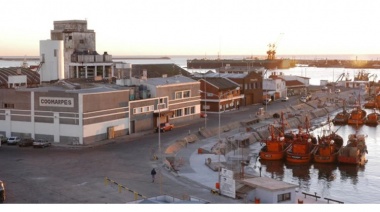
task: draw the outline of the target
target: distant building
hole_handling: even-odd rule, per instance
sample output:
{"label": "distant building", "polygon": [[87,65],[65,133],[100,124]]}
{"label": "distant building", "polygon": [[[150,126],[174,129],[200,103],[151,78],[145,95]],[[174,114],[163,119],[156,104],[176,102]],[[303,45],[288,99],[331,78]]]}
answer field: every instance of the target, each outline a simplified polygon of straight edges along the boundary
{"label": "distant building", "polygon": [[[286,90],[286,95],[290,96],[297,95],[305,94],[308,92],[308,88],[310,84],[310,78],[306,77],[289,75],[284,75],[283,72],[280,72],[279,74],[275,72],[273,72],[268,78],[275,80],[276,79],[280,79],[284,81],[286,86],[287,92]],[[284,94],[284,93],[285,92],[281,93]]]}
{"label": "distant building", "polygon": [[114,68],[112,58],[106,51],[102,55],[96,52],[96,38],[94,30],[87,29],[87,20],[66,20],[64,21],[54,21],[54,28],[51,32],[51,40],[40,40],[40,64],[39,71],[41,74],[41,82],[48,82],[58,80],[73,78],[84,78],[94,80],[100,80],[114,76]]}
{"label": "distant building", "polygon": [[143,70],[143,75],[136,77],[132,76],[132,66],[123,62],[112,62],[112,56],[105,52],[102,56],[95,51],[95,31],[87,29],[87,21],[73,20],[67,21],[54,21],[54,28],[51,32],[51,40],[40,41],[40,63],[35,71],[23,67],[11,68],[0,68],[0,75],[0,134],[38,139],[42,138],[57,143],[85,145],[99,141],[138,132],[152,130],[160,123],[170,122],[175,125],[179,125],[200,120],[200,82],[191,78],[179,75],[169,77],[147,78],[147,70]]}
{"label": "distant building", "polygon": [[245,97],[240,94],[240,86],[235,82],[227,78],[221,77],[216,78],[203,78],[199,80],[201,84],[200,83],[201,106],[203,111],[218,112],[239,109],[241,100]]}

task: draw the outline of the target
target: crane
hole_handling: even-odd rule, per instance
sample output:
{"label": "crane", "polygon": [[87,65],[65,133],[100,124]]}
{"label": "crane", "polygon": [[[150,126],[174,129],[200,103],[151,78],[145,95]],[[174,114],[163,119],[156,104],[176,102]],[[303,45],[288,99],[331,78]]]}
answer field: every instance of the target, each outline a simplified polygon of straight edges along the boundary
{"label": "crane", "polygon": [[276,51],[278,44],[282,37],[284,33],[280,33],[279,37],[278,37],[276,42],[274,43],[272,43],[268,44],[269,50],[268,48],[267,55],[268,55],[267,59],[269,60],[273,60],[275,59]]}

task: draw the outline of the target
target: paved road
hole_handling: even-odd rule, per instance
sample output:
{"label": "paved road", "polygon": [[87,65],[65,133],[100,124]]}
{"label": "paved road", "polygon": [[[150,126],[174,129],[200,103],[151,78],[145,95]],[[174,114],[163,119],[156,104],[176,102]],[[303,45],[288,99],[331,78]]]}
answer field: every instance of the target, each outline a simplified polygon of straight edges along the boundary
{"label": "paved road", "polygon": [[[111,183],[106,186],[106,177],[130,190],[147,197],[152,197],[162,194],[166,194],[181,198],[185,195],[189,195],[206,200],[213,203],[237,203],[241,201],[212,194],[208,188],[182,177],[178,177],[165,170],[157,174],[158,182],[152,184],[150,173],[152,167],[159,167],[159,160],[153,160],[152,154],[157,154],[158,146],[158,134],[149,132],[141,137],[126,136],[117,138],[103,145],[90,148],[72,148],[57,146],[41,149],[36,149],[29,147],[8,146],[4,144],[0,149],[0,178],[6,183],[7,196],[6,203],[124,203],[136,199],[133,193],[124,189],[119,193],[117,184]],[[178,139],[189,133],[197,132],[199,128],[204,126],[204,120],[202,119],[187,126],[180,127],[170,132],[161,133],[161,142],[163,150]],[[222,114],[224,120],[230,121],[238,119],[249,109],[245,108],[237,112],[233,112]],[[210,114],[208,118],[208,125],[216,127],[218,122],[215,114]]]}
{"label": "paved road", "polygon": [[[227,197],[212,194],[209,188],[186,177],[179,177],[166,170],[160,168],[160,160],[154,160],[152,156],[158,152],[158,133],[148,132],[143,135],[127,136],[121,137],[108,141],[102,146],[71,148],[59,146],[54,146],[44,149],[34,149],[29,147],[21,148],[17,146],[9,146],[3,145],[0,149],[0,179],[5,182],[7,193],[6,203],[123,203],[133,201],[136,196],[130,191],[136,191],[140,196],[151,197],[166,194],[180,198],[189,195],[206,200],[212,203],[242,203],[242,200],[238,200]],[[163,151],[177,140],[190,133],[197,133],[198,129],[205,126],[205,119],[199,119],[186,126],[179,126],[173,131],[160,134],[161,147]],[[240,110],[232,111],[221,114],[222,124],[245,119],[250,116],[254,116],[261,104],[247,107],[241,107]],[[276,102],[267,106],[267,110],[278,110],[297,101],[296,97],[292,97],[289,102]],[[209,113],[206,121],[209,128],[218,126],[218,114]],[[156,166],[159,171],[156,184],[151,182],[150,170]],[[117,184],[124,187],[119,191]],[[111,184],[105,177],[115,182]]]}

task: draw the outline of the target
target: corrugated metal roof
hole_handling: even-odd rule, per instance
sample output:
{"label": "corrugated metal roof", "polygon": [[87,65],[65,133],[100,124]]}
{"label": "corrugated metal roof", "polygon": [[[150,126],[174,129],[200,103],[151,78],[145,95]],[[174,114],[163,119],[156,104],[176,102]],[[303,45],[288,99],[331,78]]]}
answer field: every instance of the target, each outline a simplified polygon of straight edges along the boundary
{"label": "corrugated metal roof", "polygon": [[[0,86],[7,86],[8,82],[8,76],[26,75],[27,79],[27,84],[39,84],[40,82],[40,77],[38,73],[27,68],[19,67],[8,67],[6,68],[0,68]],[[20,74],[18,74],[18,70],[20,70]]]}
{"label": "corrugated metal roof", "polygon": [[238,86],[240,85],[228,79],[223,77],[218,77],[220,78],[205,78],[204,80],[210,84],[211,84],[220,89],[235,89],[236,87],[240,87]]}
{"label": "corrugated metal roof", "polygon": [[209,78],[223,77],[228,78],[243,78],[247,76],[249,74],[247,73],[209,73],[204,75],[206,76],[204,77]]}
{"label": "corrugated metal roof", "polygon": [[156,86],[163,85],[173,84],[188,83],[192,83],[197,82],[197,81],[188,77],[187,77],[180,75],[175,75],[177,76],[168,77],[152,78],[148,78],[145,83],[148,84]]}

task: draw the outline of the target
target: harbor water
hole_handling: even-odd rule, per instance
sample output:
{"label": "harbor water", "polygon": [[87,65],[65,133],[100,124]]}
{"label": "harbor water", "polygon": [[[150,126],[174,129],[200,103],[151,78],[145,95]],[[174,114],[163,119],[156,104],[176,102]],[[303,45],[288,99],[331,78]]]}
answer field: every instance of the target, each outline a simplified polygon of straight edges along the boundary
{"label": "harbor water", "polygon": [[[348,136],[356,131],[367,136],[366,141],[368,151],[367,158],[368,162],[364,166],[333,164],[318,164],[312,163],[305,165],[291,165],[281,161],[265,162],[258,160],[257,164],[261,166],[261,175],[298,185],[298,190],[312,194],[316,193],[323,198],[329,198],[338,200],[348,204],[361,204],[380,203],[379,195],[380,191],[380,159],[379,155],[380,149],[380,127],[360,126],[356,129],[356,126],[346,125],[342,126],[333,126],[333,130],[347,141]],[[361,70],[357,69],[333,68],[300,67],[295,68],[278,70],[274,72],[281,72],[286,75],[296,75],[310,78],[310,85],[320,85],[321,80],[326,80],[330,82],[336,81],[342,73],[348,74],[351,79]],[[196,58],[195,57],[171,57],[171,59],[157,60],[123,60],[121,61],[137,64],[174,63],[181,67],[186,67],[186,60]],[[23,61],[8,61],[0,60],[0,67],[20,66]],[[366,69],[366,71],[374,76],[380,73],[380,69]],[[37,65],[39,61],[26,61],[31,65]],[[315,134],[321,129],[314,129]],[[367,109],[367,114],[373,111]],[[268,71],[268,74],[275,71]],[[380,78],[373,78],[378,81]],[[333,117],[335,113],[329,115]],[[326,121],[327,119],[321,121]]]}

